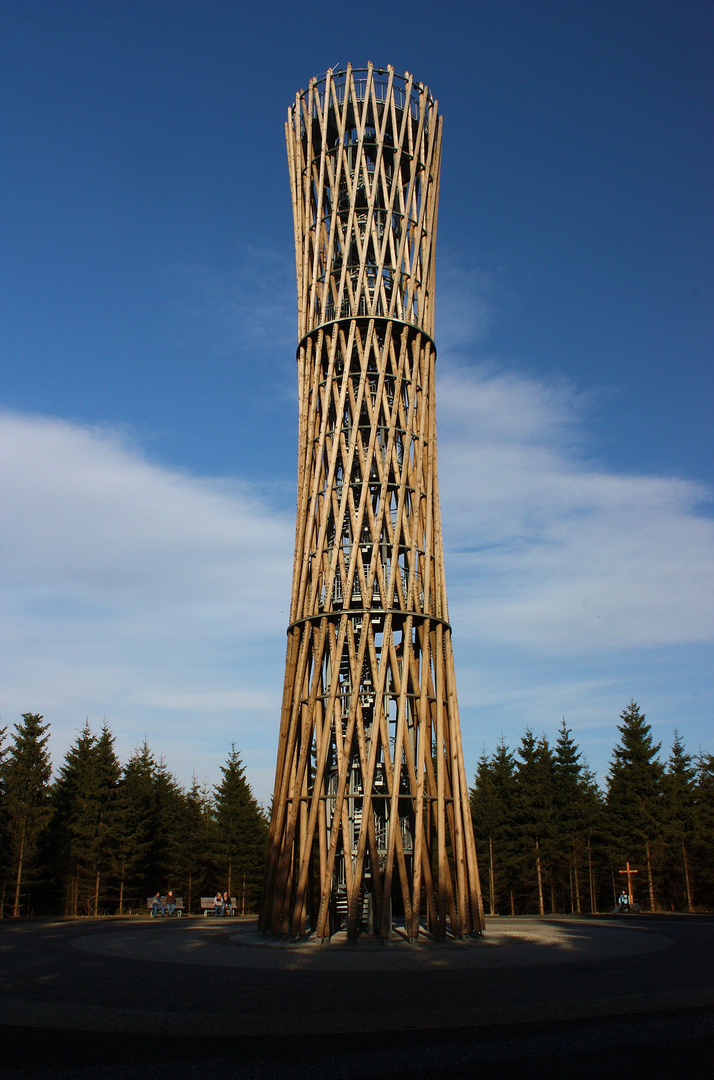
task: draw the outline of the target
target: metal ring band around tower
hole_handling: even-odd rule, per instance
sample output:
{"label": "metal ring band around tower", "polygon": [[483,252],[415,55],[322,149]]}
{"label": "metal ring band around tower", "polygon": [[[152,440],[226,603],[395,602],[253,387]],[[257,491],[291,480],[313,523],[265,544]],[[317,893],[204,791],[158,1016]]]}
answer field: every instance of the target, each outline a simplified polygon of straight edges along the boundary
{"label": "metal ring band around tower", "polygon": [[[437,348],[434,339],[424,330],[411,323],[396,319],[390,319],[380,316],[365,316],[355,317],[354,321],[362,325],[371,321],[385,325],[389,323],[399,327],[406,327],[410,330],[420,334],[430,344],[435,360],[437,356]],[[302,337],[298,343],[295,356],[299,359],[300,351],[309,340],[314,339],[319,332],[327,333],[330,328],[337,324],[352,322],[352,316],[339,317],[317,325]]]}
{"label": "metal ring band around tower", "polygon": [[413,611],[406,611],[394,608],[387,609],[371,608],[348,608],[343,610],[332,611],[311,616],[306,616],[290,624],[287,629],[288,634],[297,628],[303,626],[307,623],[319,623],[324,618],[335,620],[344,616],[350,618],[369,616],[390,616],[405,619],[409,616],[414,620],[419,620],[420,623],[428,622],[435,625],[439,624],[445,630],[451,632],[452,626],[445,620]]}

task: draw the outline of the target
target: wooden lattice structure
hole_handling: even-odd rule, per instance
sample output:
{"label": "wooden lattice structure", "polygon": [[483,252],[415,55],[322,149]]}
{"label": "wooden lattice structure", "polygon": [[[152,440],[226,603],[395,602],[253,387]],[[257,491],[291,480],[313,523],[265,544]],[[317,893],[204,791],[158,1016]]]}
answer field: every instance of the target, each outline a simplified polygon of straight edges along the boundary
{"label": "wooden lattice structure", "polygon": [[362,930],[388,935],[392,917],[402,919],[411,940],[425,927],[439,938],[482,931],[483,913],[462,748],[446,596],[437,474],[433,336],[435,243],[442,125],[436,103],[422,83],[371,67],[331,72],[297,94],[286,125],[295,228],[298,305],[299,452],[296,546],[281,723],[261,922],[262,931],[325,939],[340,924],[354,937]]}

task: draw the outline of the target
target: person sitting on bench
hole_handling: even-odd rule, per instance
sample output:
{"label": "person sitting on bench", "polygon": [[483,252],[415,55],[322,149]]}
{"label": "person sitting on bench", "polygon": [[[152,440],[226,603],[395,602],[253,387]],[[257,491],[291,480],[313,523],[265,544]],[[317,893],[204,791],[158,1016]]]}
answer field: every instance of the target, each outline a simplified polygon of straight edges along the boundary
{"label": "person sitting on bench", "polygon": [[223,903],[223,915],[226,916],[233,914],[232,910],[231,899],[227,891],[224,891],[222,899]]}
{"label": "person sitting on bench", "polygon": [[224,914],[224,907],[222,894],[219,890],[216,894],[214,901],[214,914],[217,918]]}
{"label": "person sitting on bench", "polygon": [[162,917],[164,915],[165,911],[164,905],[161,900],[161,896],[159,891],[157,891],[152,900],[152,916],[157,918],[159,910],[160,909]]}
{"label": "person sitting on bench", "polygon": [[166,903],[167,915],[172,916],[176,908],[176,901],[173,893],[170,889],[166,897]]}

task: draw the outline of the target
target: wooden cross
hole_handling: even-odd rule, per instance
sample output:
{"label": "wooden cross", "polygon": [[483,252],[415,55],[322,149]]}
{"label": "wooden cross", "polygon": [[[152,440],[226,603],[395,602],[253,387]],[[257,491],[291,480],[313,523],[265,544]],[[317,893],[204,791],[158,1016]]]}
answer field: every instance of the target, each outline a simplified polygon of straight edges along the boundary
{"label": "wooden cross", "polygon": [[631,876],[638,873],[639,871],[635,869],[631,869],[630,866],[629,861],[627,861],[625,870],[619,870],[618,873],[627,875],[628,903],[631,907],[633,903],[633,898]]}

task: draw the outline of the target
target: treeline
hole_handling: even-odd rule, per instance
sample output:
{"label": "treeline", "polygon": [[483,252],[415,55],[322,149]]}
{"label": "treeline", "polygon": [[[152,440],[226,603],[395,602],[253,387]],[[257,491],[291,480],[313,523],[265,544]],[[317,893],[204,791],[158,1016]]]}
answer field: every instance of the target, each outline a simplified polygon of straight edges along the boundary
{"label": "treeline", "polygon": [[627,887],[626,864],[638,872],[631,877],[633,898],[646,911],[690,911],[714,908],[714,754],[690,755],[677,732],[667,762],[660,761],[661,744],[655,744],[644,715],[633,700],[620,716],[620,740],[613,751],[604,793],[599,789],[564,721],[554,747],[527,729],[515,753],[502,741],[493,755],[480,758],[470,796],[486,913],[495,914],[594,912],[612,910],[617,896]]}
{"label": "treeline", "polygon": [[[198,912],[201,897],[226,888],[246,912],[258,910],[268,832],[268,819],[254,797],[234,745],[222,769],[221,782],[212,789],[195,781],[186,791],[144,742],[122,766],[115,752],[115,738],[106,724],[97,735],[87,723],[69,749],[54,780],[48,747],[49,727],[38,714],[26,713],[11,734],[0,728],[0,917],[39,914],[86,915],[124,913],[141,908],[155,891],[180,894],[188,911]],[[564,720],[554,746],[528,729],[513,753],[504,742],[479,761],[470,796],[486,911],[494,915],[609,911],[628,879],[620,871],[631,864],[634,899],[646,910],[687,911],[714,909],[714,754],[690,755],[677,732],[668,759],[663,764],[649,725],[634,701],[623,712],[604,792],[600,790]]]}
{"label": "treeline", "polygon": [[256,911],[262,884],[268,828],[266,817],[253,795],[234,745],[222,770],[222,780],[212,789],[195,781],[186,791],[144,742],[122,766],[115,751],[115,738],[106,724],[98,735],[86,724],[68,751],[54,781],[48,747],[49,727],[38,714],[26,713],[11,733],[0,729],[0,917],[30,914],[98,915],[127,913],[144,906],[148,896],[171,889],[183,898],[186,911],[200,911],[200,896],[227,889],[245,911]]}

